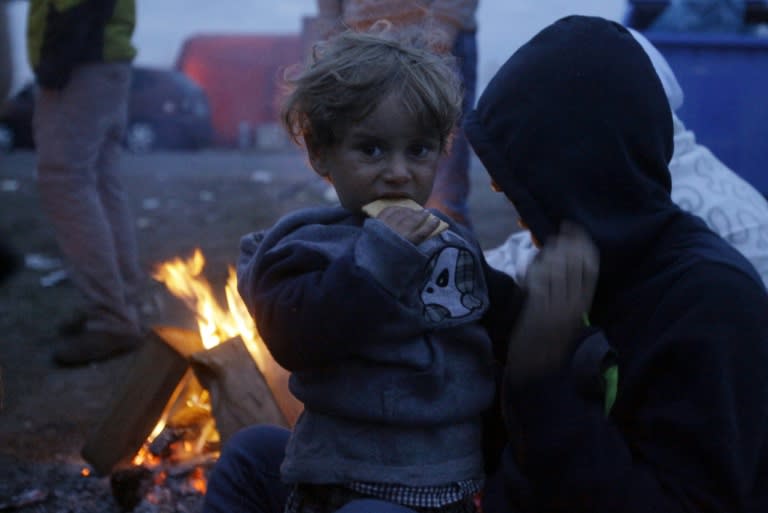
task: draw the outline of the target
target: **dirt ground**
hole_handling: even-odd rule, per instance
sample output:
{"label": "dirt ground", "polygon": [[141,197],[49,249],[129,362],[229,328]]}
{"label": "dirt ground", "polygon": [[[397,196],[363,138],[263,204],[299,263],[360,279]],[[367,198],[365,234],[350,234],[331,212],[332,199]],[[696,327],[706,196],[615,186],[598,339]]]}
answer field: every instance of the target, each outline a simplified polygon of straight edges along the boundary
{"label": "dirt ground", "polygon": [[[0,235],[27,259],[28,265],[0,287],[0,369],[4,383],[4,398],[0,411],[0,511],[108,513],[121,510],[112,498],[108,477],[81,477],[81,470],[89,465],[80,457],[80,449],[131,366],[132,355],[81,368],[57,368],[50,360],[56,323],[68,317],[80,297],[67,279],[49,287],[40,284],[56,267],[44,269],[47,260],[60,258],[51,228],[40,211],[34,176],[35,154],[27,151],[0,156]],[[297,207],[325,203],[325,185],[307,167],[298,151],[265,152],[211,151],[195,153],[163,153],[124,156],[125,181],[136,216],[142,265],[149,272],[159,263],[178,256],[189,257],[195,248],[201,248],[207,260],[205,273],[216,291],[223,290],[228,265],[235,263],[241,234],[268,226],[281,215]],[[499,244],[516,226],[514,210],[501,195],[490,191],[488,176],[477,161],[472,170],[471,213],[479,239],[485,249]],[[149,280],[146,295],[145,322],[149,325],[175,326],[194,329],[193,315],[160,284]],[[197,496],[172,508],[156,506],[145,511],[197,511],[200,501]]]}

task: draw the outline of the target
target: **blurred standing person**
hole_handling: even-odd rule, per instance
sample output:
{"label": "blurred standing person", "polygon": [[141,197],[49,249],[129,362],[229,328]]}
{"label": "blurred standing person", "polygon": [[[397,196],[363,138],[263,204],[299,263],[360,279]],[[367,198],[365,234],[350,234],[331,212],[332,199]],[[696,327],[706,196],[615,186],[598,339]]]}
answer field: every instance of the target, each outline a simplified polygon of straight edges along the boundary
{"label": "blurred standing person", "polygon": [[11,17],[9,12],[10,6],[5,2],[0,4],[0,100],[4,101],[10,94],[13,81],[13,60],[11,50],[11,44],[10,29]]}
{"label": "blurred standing person", "polygon": [[[417,24],[431,30],[430,38],[433,48],[439,52],[450,52],[456,57],[462,80],[464,92],[462,115],[474,106],[477,76],[476,13],[479,0],[317,0],[319,37],[325,38],[345,28],[364,31],[381,19],[387,19],[396,26]],[[455,131],[450,152],[442,159],[431,195],[426,206],[439,210],[459,223],[472,228],[468,210],[470,151],[468,143],[459,122]]]}
{"label": "blurred standing person", "polygon": [[[0,4],[0,101],[4,100],[8,97],[13,81],[13,73],[11,47],[9,6],[5,4]],[[0,233],[0,284],[13,274],[20,266],[20,257],[16,251],[8,242],[8,237],[6,233]],[[0,132],[0,152],[3,147],[2,135]]]}
{"label": "blurred standing person", "polygon": [[27,29],[28,56],[39,88],[33,121],[38,160],[37,176],[41,205],[53,225],[57,241],[69,267],[72,280],[86,300],[83,312],[64,328],[54,350],[54,361],[61,365],[80,365],[109,358],[136,349],[142,341],[138,315],[137,298],[143,275],[139,265],[134,220],[129,209],[119,174],[121,142],[126,122],[132,60],[137,52],[131,41],[135,25],[135,0],[30,0]]}

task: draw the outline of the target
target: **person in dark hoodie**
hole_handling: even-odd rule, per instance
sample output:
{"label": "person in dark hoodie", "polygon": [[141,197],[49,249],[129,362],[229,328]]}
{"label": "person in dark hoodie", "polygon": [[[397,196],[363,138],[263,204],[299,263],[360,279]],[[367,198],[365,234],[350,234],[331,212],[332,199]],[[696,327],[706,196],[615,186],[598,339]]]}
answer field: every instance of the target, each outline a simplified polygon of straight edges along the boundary
{"label": "person in dark hoodie", "polygon": [[[485,491],[484,513],[578,513],[681,512],[740,513],[768,511],[768,296],[751,264],[698,218],[682,210],[671,201],[668,163],[672,155],[672,116],[662,86],[645,52],[624,27],[600,18],[572,16],[550,25],[523,46],[500,68],[464,124],[471,143],[494,181],[515,206],[537,242],[544,246],[526,275],[529,298],[510,342],[500,404],[503,417],[488,421],[490,439],[504,438],[486,463],[495,476]],[[547,318],[570,287],[568,279],[545,291],[530,285],[547,254],[556,254],[563,241],[579,239],[576,224],[586,230],[599,251],[600,271],[592,305],[585,317],[592,326],[575,334],[549,329]],[[230,492],[240,494],[242,511],[280,511],[280,485],[273,472],[282,457],[284,437],[261,437],[262,446],[255,445],[252,432],[244,432],[224,453],[234,469]],[[402,506],[360,501],[347,504],[340,513],[404,513]],[[618,389],[611,408],[606,411],[604,369],[618,363]],[[529,297],[551,297],[553,307]]]}
{"label": "person in dark hoodie", "polygon": [[[514,204],[536,241],[546,244],[564,220],[580,225],[589,233],[600,252],[600,275],[588,319],[596,331],[581,340],[546,333],[545,314],[511,339],[501,402],[508,441],[501,458],[501,494],[489,494],[485,512],[707,512],[732,513],[768,511],[768,297],[758,275],[744,257],[697,218],[677,207],[670,197],[671,180],[668,166],[673,150],[672,117],[665,93],[649,58],[624,26],[599,18],[571,16],[550,25],[521,47],[495,75],[464,124],[471,144],[494,181]],[[619,368],[618,391],[609,415],[593,386],[599,383],[600,364],[589,375],[575,373],[574,361],[562,360],[519,379],[543,351],[580,355],[590,343],[594,362],[608,362],[614,354]]]}

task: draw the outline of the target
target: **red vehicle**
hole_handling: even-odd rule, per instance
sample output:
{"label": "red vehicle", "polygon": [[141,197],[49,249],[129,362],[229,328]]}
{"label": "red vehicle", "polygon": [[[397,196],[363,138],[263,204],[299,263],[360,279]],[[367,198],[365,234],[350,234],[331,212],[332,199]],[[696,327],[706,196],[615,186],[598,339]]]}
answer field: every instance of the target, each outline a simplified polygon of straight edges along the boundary
{"label": "red vehicle", "polygon": [[[259,137],[274,136],[278,119],[279,78],[286,68],[301,61],[303,44],[301,35],[295,34],[279,35],[246,34],[242,35],[202,35],[193,37],[184,42],[175,66],[202,87],[209,99],[214,133],[214,143],[224,146],[260,144]],[[244,136],[257,140],[243,141]]]}

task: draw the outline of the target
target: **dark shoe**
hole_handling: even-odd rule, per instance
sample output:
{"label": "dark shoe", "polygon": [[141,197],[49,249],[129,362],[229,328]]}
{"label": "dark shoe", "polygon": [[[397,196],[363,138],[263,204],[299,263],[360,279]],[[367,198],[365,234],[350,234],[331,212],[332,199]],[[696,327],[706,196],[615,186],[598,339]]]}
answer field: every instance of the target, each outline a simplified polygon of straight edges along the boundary
{"label": "dark shoe", "polygon": [[2,242],[0,242],[0,283],[4,282],[4,281],[20,269],[22,260],[19,254],[9,246]]}
{"label": "dark shoe", "polygon": [[84,331],[79,334],[60,339],[54,349],[53,358],[56,364],[63,366],[77,366],[108,359],[136,350],[142,345],[144,338],[138,335],[121,334],[103,331]]}
{"label": "dark shoe", "polygon": [[70,318],[64,320],[57,325],[57,333],[61,336],[72,336],[84,333],[88,319],[88,315],[83,311],[75,311]]}

